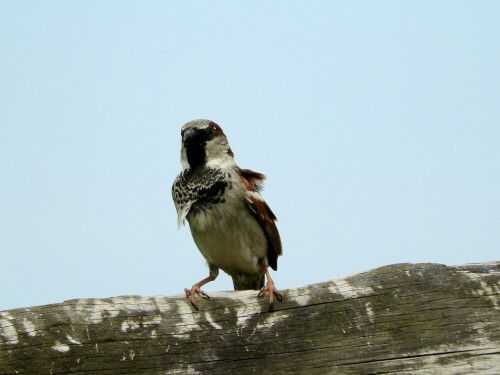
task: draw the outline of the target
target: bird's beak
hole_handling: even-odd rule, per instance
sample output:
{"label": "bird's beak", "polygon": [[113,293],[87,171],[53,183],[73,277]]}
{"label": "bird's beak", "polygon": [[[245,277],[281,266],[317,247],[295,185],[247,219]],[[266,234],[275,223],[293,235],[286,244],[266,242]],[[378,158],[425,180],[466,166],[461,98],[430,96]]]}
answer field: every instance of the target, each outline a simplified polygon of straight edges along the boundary
{"label": "bird's beak", "polygon": [[189,128],[183,133],[182,140],[184,143],[193,140],[197,135],[198,134],[196,130],[192,128]]}

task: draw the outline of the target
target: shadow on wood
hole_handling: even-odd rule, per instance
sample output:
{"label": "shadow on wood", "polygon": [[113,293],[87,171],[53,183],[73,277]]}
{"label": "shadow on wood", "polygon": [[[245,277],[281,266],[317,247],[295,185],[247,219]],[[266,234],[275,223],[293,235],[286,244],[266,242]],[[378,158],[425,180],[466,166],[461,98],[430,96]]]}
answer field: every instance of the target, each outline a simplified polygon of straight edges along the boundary
{"label": "shadow on wood", "polygon": [[434,264],[398,264],[327,282],[284,291],[284,301],[275,305],[275,312],[268,313],[266,301],[256,298],[256,291],[213,293],[211,301],[199,301],[200,312],[194,311],[185,297],[152,297],[130,296],[102,299],[80,299],[52,305],[17,309],[0,312],[0,374],[57,374],[66,373],[121,374],[258,373],[351,374],[400,372],[413,373],[494,373],[500,369],[500,262],[451,267]]}

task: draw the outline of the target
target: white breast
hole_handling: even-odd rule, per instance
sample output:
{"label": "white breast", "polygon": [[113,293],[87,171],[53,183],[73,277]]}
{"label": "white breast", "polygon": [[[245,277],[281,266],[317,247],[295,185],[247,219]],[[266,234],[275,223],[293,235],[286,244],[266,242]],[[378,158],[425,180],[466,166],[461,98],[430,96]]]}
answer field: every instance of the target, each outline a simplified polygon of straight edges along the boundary
{"label": "white breast", "polygon": [[241,272],[251,274],[260,273],[263,263],[259,263],[259,259],[265,258],[267,253],[267,239],[262,228],[248,208],[242,197],[238,197],[232,189],[225,194],[225,202],[212,205],[212,208],[194,214],[190,213],[187,217],[194,241],[202,254],[208,262],[215,265],[230,275],[237,274]]}

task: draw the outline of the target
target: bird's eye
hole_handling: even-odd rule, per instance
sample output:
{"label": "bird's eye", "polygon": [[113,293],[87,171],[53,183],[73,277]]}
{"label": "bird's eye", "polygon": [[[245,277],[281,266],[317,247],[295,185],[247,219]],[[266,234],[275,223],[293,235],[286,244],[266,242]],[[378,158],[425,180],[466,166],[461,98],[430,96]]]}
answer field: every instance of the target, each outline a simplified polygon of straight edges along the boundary
{"label": "bird's eye", "polygon": [[207,135],[212,136],[215,134],[215,130],[211,127],[208,127],[206,130]]}

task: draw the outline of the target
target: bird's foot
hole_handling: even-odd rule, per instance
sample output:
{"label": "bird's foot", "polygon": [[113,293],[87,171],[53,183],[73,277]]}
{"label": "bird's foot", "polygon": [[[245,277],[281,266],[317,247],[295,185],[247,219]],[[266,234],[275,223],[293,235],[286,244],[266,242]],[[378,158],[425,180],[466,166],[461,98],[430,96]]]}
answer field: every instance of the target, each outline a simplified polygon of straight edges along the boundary
{"label": "bird's foot", "polygon": [[281,293],[276,289],[273,280],[269,277],[265,287],[261,288],[258,294],[258,297],[261,298],[267,295],[268,295],[269,299],[269,310],[271,313],[274,309],[274,298],[276,297],[277,300],[281,302],[283,298]]}
{"label": "bird's foot", "polygon": [[201,297],[209,300],[210,298],[205,292],[201,290],[200,286],[198,284],[194,284],[191,289],[187,289],[187,288],[184,289],[186,296],[190,301],[193,307],[198,311],[199,311],[199,309],[196,303],[196,295],[200,295]]}

